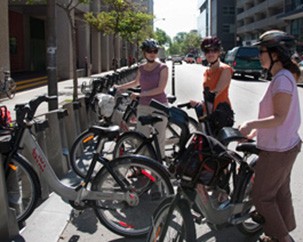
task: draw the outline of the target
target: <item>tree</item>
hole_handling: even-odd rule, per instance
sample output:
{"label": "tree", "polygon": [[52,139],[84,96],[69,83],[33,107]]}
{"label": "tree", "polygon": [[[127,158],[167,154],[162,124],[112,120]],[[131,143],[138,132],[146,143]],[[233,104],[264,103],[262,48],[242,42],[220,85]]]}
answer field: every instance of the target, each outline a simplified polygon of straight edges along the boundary
{"label": "tree", "polygon": [[114,51],[113,68],[115,72],[117,67],[116,50],[116,40],[118,36],[124,37],[130,41],[138,40],[140,36],[139,37],[139,32],[143,30],[150,22],[153,18],[153,16],[138,10],[138,6],[133,3],[127,1],[121,0],[106,0],[102,1],[107,5],[108,11],[103,11],[95,16],[93,12],[86,13],[84,16],[87,22],[106,35],[113,35],[113,49]]}
{"label": "tree", "polygon": [[61,0],[57,0],[57,6],[58,6],[64,10],[68,18],[72,33],[71,41],[72,53],[72,57],[73,87],[73,99],[74,101],[78,99],[78,86],[77,67],[77,63],[76,40],[76,36],[77,30],[74,19],[74,10],[81,4],[87,4],[92,0],[67,0],[69,1]]}

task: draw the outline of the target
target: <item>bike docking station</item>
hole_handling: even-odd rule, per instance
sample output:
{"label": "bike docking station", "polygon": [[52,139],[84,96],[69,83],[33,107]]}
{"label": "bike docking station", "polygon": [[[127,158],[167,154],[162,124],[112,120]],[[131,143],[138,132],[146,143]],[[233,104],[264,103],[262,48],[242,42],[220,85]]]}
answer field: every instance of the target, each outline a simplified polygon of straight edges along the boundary
{"label": "bike docking station", "polygon": [[[35,136],[37,141],[45,154],[58,178],[72,184],[72,180],[77,178],[70,174],[71,168],[69,158],[69,153],[73,143],[78,135],[87,128],[98,123],[98,116],[91,108],[87,106],[85,97],[81,97],[75,101],[67,101],[59,104],[59,108],[35,117],[35,123],[31,129]],[[18,236],[22,236],[22,232],[29,226],[26,222],[18,223],[16,219],[16,215],[14,209],[9,207],[8,196],[6,189],[6,184],[4,171],[2,162],[0,162],[0,183],[0,194],[1,198],[0,203],[1,208],[0,215],[0,241],[11,241]],[[41,166],[44,166],[42,158],[34,155],[35,150],[31,150],[25,145],[22,149],[22,154],[32,165],[38,176],[41,187],[41,201],[38,206],[48,199],[52,192],[42,175]],[[131,81],[136,73],[137,68],[131,68],[123,77],[124,82]],[[115,82],[123,81],[119,79]],[[1,153],[0,160],[2,160]]]}

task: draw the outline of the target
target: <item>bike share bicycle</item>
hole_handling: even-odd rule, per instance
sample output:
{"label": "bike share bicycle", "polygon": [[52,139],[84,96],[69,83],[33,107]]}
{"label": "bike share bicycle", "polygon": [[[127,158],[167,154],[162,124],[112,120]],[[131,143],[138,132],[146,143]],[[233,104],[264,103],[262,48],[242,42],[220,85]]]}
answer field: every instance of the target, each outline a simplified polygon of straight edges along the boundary
{"label": "bike share bicycle", "polygon": [[[178,183],[177,194],[164,200],[158,207],[153,216],[152,223],[153,224],[146,241],[184,241],[189,242],[196,241],[195,222],[199,224],[206,223],[213,229],[219,229],[223,227],[232,225],[237,227],[243,233],[250,236],[258,234],[262,229],[262,219],[254,212],[254,208],[250,196],[254,178],[253,166],[255,165],[256,159],[258,152],[253,142],[245,143],[242,141],[248,141],[238,130],[228,127],[221,130],[218,134],[217,139],[200,132],[194,133],[186,145],[186,151],[177,159],[176,176]],[[228,144],[234,141],[240,141],[235,152],[227,148]]]}
{"label": "bike share bicycle", "polygon": [[0,83],[0,93],[5,93],[8,98],[10,99],[14,98],[16,91],[16,82],[12,79],[10,75],[10,71],[3,71],[4,77],[3,81],[1,78]]}
{"label": "bike share bicycle", "polygon": [[[45,180],[50,189],[60,196],[64,201],[68,201],[75,210],[75,215],[80,210],[88,208],[92,208],[101,223],[106,227],[113,232],[123,236],[136,237],[145,235],[148,231],[151,224],[147,218],[151,217],[153,211],[166,196],[173,194],[173,189],[168,177],[167,172],[158,164],[149,158],[136,155],[123,157],[109,161],[108,159],[95,152],[86,176],[78,185],[72,186],[65,184],[59,180],[51,166],[45,154],[37,142],[31,130],[32,125],[39,125],[40,130],[48,126],[47,120],[41,123],[36,123],[34,117],[36,111],[40,104],[52,100],[57,97],[40,96],[25,104],[19,104],[15,106],[16,114],[16,122],[13,128],[7,130],[6,138],[1,144],[1,154],[5,157],[4,163],[9,203],[11,207],[17,207],[12,204],[15,200],[19,209],[16,209],[18,221],[25,220],[34,210],[40,195],[40,183],[37,175],[30,162],[20,153],[25,146],[30,150],[35,167],[38,168],[41,175]],[[93,173],[96,163],[102,163],[102,167],[94,177]],[[109,129],[103,132],[113,135],[116,131]],[[18,186],[12,186],[13,183]]]}

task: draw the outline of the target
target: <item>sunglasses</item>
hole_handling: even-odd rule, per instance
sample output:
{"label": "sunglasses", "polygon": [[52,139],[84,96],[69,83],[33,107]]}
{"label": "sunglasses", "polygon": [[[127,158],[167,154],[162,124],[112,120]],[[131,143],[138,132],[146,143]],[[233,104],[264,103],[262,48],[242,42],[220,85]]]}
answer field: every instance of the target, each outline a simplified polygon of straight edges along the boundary
{"label": "sunglasses", "polygon": [[147,49],[146,52],[150,54],[151,53],[157,54],[158,53],[158,49]]}
{"label": "sunglasses", "polygon": [[203,52],[206,54],[210,53],[210,52],[214,53],[219,52],[219,49],[215,48],[209,48],[211,49],[207,49]]}

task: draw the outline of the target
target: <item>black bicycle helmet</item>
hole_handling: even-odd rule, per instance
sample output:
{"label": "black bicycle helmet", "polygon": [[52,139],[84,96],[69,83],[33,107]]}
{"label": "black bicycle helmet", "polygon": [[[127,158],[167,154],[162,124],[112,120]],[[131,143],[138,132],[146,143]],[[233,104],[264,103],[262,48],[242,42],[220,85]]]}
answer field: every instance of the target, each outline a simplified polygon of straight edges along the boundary
{"label": "black bicycle helmet", "polygon": [[204,52],[209,49],[216,49],[221,50],[221,40],[217,37],[207,36],[209,37],[206,37],[202,40],[201,45],[201,47],[200,45],[202,51]]}
{"label": "black bicycle helmet", "polygon": [[152,39],[147,39],[142,43],[141,47],[142,51],[144,51],[152,49],[159,49],[159,45],[156,40]]}

